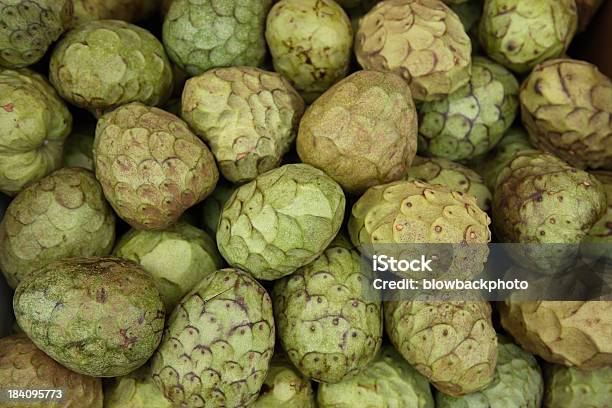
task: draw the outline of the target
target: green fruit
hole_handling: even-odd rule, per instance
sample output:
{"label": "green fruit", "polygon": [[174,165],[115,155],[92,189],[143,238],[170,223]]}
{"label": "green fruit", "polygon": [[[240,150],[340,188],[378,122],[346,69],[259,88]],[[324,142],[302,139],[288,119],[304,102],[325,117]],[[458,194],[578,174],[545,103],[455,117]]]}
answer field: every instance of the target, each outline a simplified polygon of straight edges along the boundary
{"label": "green fruit", "polygon": [[519,347],[500,337],[499,342],[498,362],[495,371],[495,378],[489,386],[481,391],[463,396],[458,398],[449,396],[439,392],[436,396],[436,408],[540,408],[543,394],[543,382],[541,370],[534,356],[524,351]]}
{"label": "green fruit", "polygon": [[125,376],[115,378],[105,387],[104,394],[104,408],[172,408],[172,404],[162,393],[153,382],[151,375],[149,366],[145,365],[139,369]]}
{"label": "green fruit", "polygon": [[[34,408],[62,408],[66,407],[95,408],[102,408],[103,401],[102,384],[100,379],[89,377],[75,373],[62,366],[41,351],[23,334],[18,334],[0,339],[0,383],[5,390],[2,404],[2,408],[17,408],[21,407]],[[7,389],[26,390],[56,390],[61,389],[63,394],[61,400],[53,399],[37,402],[33,399],[17,402],[13,402],[8,399]]]}
{"label": "green fruit", "polygon": [[[477,26],[482,14],[483,4],[483,0],[469,0],[461,1],[443,0],[448,4],[451,9],[457,14],[470,38],[472,38],[473,33],[472,29]],[[472,39],[473,54],[475,54],[475,49],[480,45]]]}
{"label": "green fruit", "polygon": [[463,160],[470,159],[487,152],[495,146],[515,119],[518,106],[518,82],[510,72],[500,65],[481,57],[474,57],[471,78],[469,83],[441,100],[423,103],[419,109],[419,134],[423,143],[420,149],[428,154],[453,160]]}
{"label": "green fruit", "polygon": [[226,203],[230,198],[235,190],[234,186],[220,180],[212,194],[203,201],[200,209],[201,213],[200,220],[206,230],[215,236],[223,208]]}
{"label": "green fruit", "polygon": [[604,367],[597,370],[589,371],[583,371],[575,368],[556,365],[550,365],[545,368],[546,376],[546,388],[544,406],[546,408],[609,408],[612,400],[612,367]]}
{"label": "green fruit", "polygon": [[108,19],[121,20],[128,22],[133,22],[151,17],[155,12],[158,6],[159,0],[73,0],[74,4],[74,19],[75,25],[94,20],[104,20]]}
{"label": "green fruit", "polygon": [[319,408],[388,408],[392,407],[403,408],[434,408],[434,402],[428,381],[401,357],[393,347],[384,346],[377,358],[355,377],[348,379],[336,384],[320,384],[318,389],[317,400]]}
{"label": "green fruit", "polygon": [[247,184],[238,187],[224,207],[217,231],[217,244],[222,255],[229,264],[248,271],[258,279],[273,280],[288,275],[317,258],[331,242],[340,229],[344,217],[345,198],[340,186],[323,172],[305,164],[289,164],[263,174]]}
{"label": "green fruit", "polygon": [[443,302],[435,300],[431,302],[425,301],[393,301],[384,303],[385,327],[391,342],[407,361],[431,382],[438,390],[452,396],[461,396],[487,388],[493,379],[497,358],[497,337],[491,321],[491,307],[487,301],[461,301]]}
{"label": "green fruit", "polygon": [[297,139],[297,151],[302,161],[322,170],[336,181],[347,191],[353,193],[360,193],[372,186],[394,181],[403,177],[416,152],[417,138],[417,121],[415,108],[409,87],[400,77],[390,73],[370,71],[359,71],[335,85],[313,103],[306,112],[301,122]]}
{"label": "green fruit", "polygon": [[116,20],[90,21],[80,25],[66,34],[54,49],[50,63],[50,80],[63,98],[76,106],[90,110],[98,116],[109,110],[131,102],[139,102],[155,106],[163,104],[170,96],[172,89],[172,68],[161,43],[148,31],[137,26]]}
{"label": "green fruit", "polygon": [[[478,207],[475,198],[439,185],[434,185],[411,180],[396,182],[370,188],[353,206],[348,228],[352,242],[363,252],[375,251],[401,259],[412,253],[416,256],[422,256],[424,246],[392,245],[385,244],[459,244],[453,247],[453,255],[447,268],[429,276],[433,278],[448,279],[472,278],[481,272],[488,255],[487,243],[492,239],[489,228],[490,220],[486,213]],[[436,250],[445,250],[451,246],[431,245]],[[400,252],[398,256],[389,253],[389,247]]]}
{"label": "green fruit", "polygon": [[164,325],[165,312],[161,297],[148,273],[135,263],[115,258],[70,258],[51,263],[24,278],[18,286],[13,299],[13,305],[18,324],[33,342],[48,355],[66,367],[78,373],[99,377],[112,377],[124,375],[143,365],[153,353],[160,342]]}
{"label": "green fruit", "polygon": [[170,316],[163,340],[152,360],[152,373],[154,382],[175,406],[193,406],[209,408],[224,407],[245,407],[256,400],[266,376],[274,348],[275,332],[271,300],[263,287],[247,273],[236,269],[222,269],[207,276],[182,300]]}
{"label": "green fruit", "polygon": [[210,145],[223,176],[231,182],[242,183],[252,180],[260,174],[277,167],[295,139],[299,122],[304,110],[304,103],[302,99],[286,80],[278,74],[250,67],[215,68],[187,81],[182,98],[182,117],[200,137]]}
{"label": "green fruit", "polygon": [[273,6],[268,15],[265,36],[270,50],[275,71],[289,79],[306,101],[310,103],[347,74],[352,50],[353,34],[350,20],[342,8],[334,0],[280,0]]}
{"label": "green fruit", "polygon": [[163,23],[163,38],[164,44],[172,61],[193,76],[216,67],[239,66],[258,66],[263,63],[266,53],[264,34],[265,19],[271,4],[272,0],[225,0],[220,2],[213,0],[174,0],[170,6]]}
{"label": "green fruit", "polygon": [[27,274],[54,261],[70,257],[89,256],[102,256],[110,254],[115,238],[115,216],[104,198],[101,187],[90,171],[78,168],[65,168],[57,171],[22,191],[10,204],[0,224],[0,267],[10,286],[15,288]]}
{"label": "green fruit", "polygon": [[332,242],[322,255],[290,276],[277,281],[272,294],[275,316],[280,342],[292,363],[307,377],[319,382],[336,383],[355,375],[366,367],[376,355],[382,343],[382,307],[377,295],[371,285],[373,274],[362,269],[361,258],[357,251]]}
{"label": "green fruit", "polygon": [[212,192],[218,179],[218,172],[213,156],[205,144],[192,133],[185,122],[170,113],[138,103],[131,103],[103,116],[98,123],[94,148],[96,175],[102,186],[106,197],[120,217],[136,229],[163,230],[175,223],[186,209],[201,201]]}
{"label": "green fruit", "polygon": [[479,29],[479,39],[489,57],[517,73],[526,73],[538,64],[548,59],[555,58],[563,54],[567,49],[576,31],[578,21],[575,0],[485,0],[484,8]]}
{"label": "green fruit", "polygon": [[591,370],[612,365],[612,347],[609,334],[612,329],[612,302],[602,301],[538,301],[520,302],[510,300],[500,306],[501,323],[506,331],[511,334],[519,345],[549,362]]}
{"label": "green fruit", "polygon": [[439,100],[454,92],[469,82],[471,71],[471,43],[459,18],[449,7],[439,0],[383,0],[375,5],[360,21],[355,40],[355,51],[359,64],[365,69],[381,70],[394,72],[403,77],[410,86],[414,98],[418,101],[426,101]]}
{"label": "green fruit", "polygon": [[63,161],[65,167],[79,167],[94,171],[94,167],[93,148],[95,136],[95,124],[86,123],[80,122],[67,139],[64,146]]}
{"label": "green fruit", "polygon": [[[497,178],[492,207],[494,229],[500,242],[535,244],[539,245],[523,245],[521,258],[527,262],[522,265],[529,268],[537,268],[541,274],[551,270],[555,271],[568,265],[577,249],[578,245],[566,245],[580,243],[590,229],[603,214],[606,207],[606,198],[602,186],[594,176],[574,168],[554,156],[534,150],[525,150],[515,154],[513,158],[502,170]],[[542,244],[567,244],[565,245],[541,245]]]}
{"label": "green fruit", "polygon": [[13,68],[19,68],[31,65],[39,61],[44,55],[51,44],[56,41],[65,30],[69,28],[73,17],[73,0],[0,0],[0,67]]}
{"label": "green fruit", "polygon": [[604,214],[591,228],[584,239],[583,242],[587,244],[596,244],[591,246],[592,248],[604,252],[609,256],[611,255],[608,251],[608,247],[606,244],[612,243],[612,172],[606,172],[601,171],[591,173],[602,183],[607,199],[607,208]]}
{"label": "green fruit", "polygon": [[475,168],[483,177],[485,184],[492,191],[496,190],[495,189],[498,176],[513,158],[516,153],[525,150],[533,150],[533,146],[530,144],[528,135],[524,129],[519,127],[515,127],[508,130],[499,142],[486,156],[482,156],[474,159],[472,163]]}
{"label": "green fruit", "polygon": [[8,195],[15,195],[25,187],[41,179],[61,166],[63,144],[72,127],[72,117],[66,106],[51,86],[41,75],[28,70],[0,70],[0,140],[0,191]]}
{"label": "green fruit", "polygon": [[484,211],[488,210],[491,199],[491,194],[484,182],[483,178],[476,172],[460,164],[441,158],[428,158],[416,157],[412,165],[407,172],[407,179],[412,180],[420,180],[423,182],[431,184],[439,184],[452,190],[457,191],[475,198],[478,206]]}
{"label": "green fruit", "polygon": [[600,72],[597,67],[587,62],[568,59],[549,60],[536,67],[521,87],[520,98],[523,122],[529,133],[532,143],[543,150],[553,153],[576,167],[583,168],[587,167],[612,169],[612,127],[610,123],[612,115],[612,81]]}
{"label": "green fruit", "polygon": [[249,407],[252,408],[282,408],[286,407],[297,408],[315,408],[314,395],[310,381],[302,376],[290,363],[283,358],[274,357],[271,363],[265,380],[258,397]]}
{"label": "green fruit", "polygon": [[147,231],[131,230],[121,238],[113,252],[115,256],[134,261],[140,264],[152,276],[165,304],[166,310],[171,311],[183,296],[188,292],[202,279],[222,266],[222,261],[214,242],[207,233],[184,222],[180,222],[162,231]]}

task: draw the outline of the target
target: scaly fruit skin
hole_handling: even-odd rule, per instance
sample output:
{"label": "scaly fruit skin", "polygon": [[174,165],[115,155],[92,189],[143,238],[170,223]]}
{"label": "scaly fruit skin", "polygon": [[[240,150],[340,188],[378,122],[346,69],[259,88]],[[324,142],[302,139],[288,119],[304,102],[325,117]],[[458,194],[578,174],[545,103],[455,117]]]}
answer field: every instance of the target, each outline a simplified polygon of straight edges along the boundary
{"label": "scaly fruit skin", "polygon": [[139,102],[155,106],[163,104],[170,96],[172,89],[172,68],[161,43],[147,30],[125,22],[116,20],[103,20],[84,23],[67,33],[60,41],[52,53],[50,64],[50,80],[63,98],[76,106],[89,110],[99,116],[106,111],[131,102]]}
{"label": "scaly fruit skin", "polygon": [[176,406],[194,406],[207,408],[226,407],[246,407],[255,400],[265,379],[274,348],[275,330],[270,297],[262,286],[247,273],[236,269],[221,269],[207,276],[187,295],[183,298],[169,318],[162,343],[152,359],[152,373],[154,382]]}
{"label": "scaly fruit skin", "polygon": [[0,0],[0,67],[11,68],[22,68],[34,64],[42,58],[51,44],[56,41],[65,30],[69,28],[72,21],[74,9],[72,0]]}
{"label": "scaly fruit skin", "polygon": [[223,208],[232,195],[235,190],[235,186],[220,180],[212,194],[203,201],[200,208],[201,214],[199,218],[201,223],[208,232],[215,236]]}
{"label": "scaly fruit skin", "polygon": [[419,134],[422,145],[420,149],[430,155],[455,160],[467,160],[487,152],[497,144],[514,120],[518,109],[518,100],[519,84],[510,71],[500,65],[482,57],[474,57],[472,67],[472,75],[469,83],[441,100],[422,104],[419,109]]}
{"label": "scaly fruit skin", "polygon": [[483,178],[476,172],[462,165],[443,158],[430,158],[416,157],[412,165],[407,172],[407,179],[412,180],[420,180],[426,183],[433,184],[439,184],[448,188],[454,191],[458,191],[475,198],[478,206],[484,211],[488,211],[492,197],[490,191],[484,183]]}
{"label": "scaly fruit skin", "polygon": [[524,351],[519,347],[503,338],[498,338],[498,360],[495,372],[495,378],[489,386],[481,391],[456,398],[438,392],[436,396],[436,408],[540,408],[544,391],[542,373],[537,361],[533,355]]}
{"label": "scaly fruit skin", "polygon": [[22,191],[10,204],[0,224],[0,267],[10,286],[15,288],[27,274],[54,261],[72,257],[101,256],[108,255],[112,249],[115,237],[115,217],[110,207],[104,198],[101,186],[90,171],[79,168],[62,168]]}
{"label": "scaly fruit skin", "polygon": [[283,77],[278,74],[251,67],[230,67],[210,70],[187,81],[183,92],[181,116],[201,138],[210,145],[221,172],[226,179],[235,183],[243,183],[252,180],[259,175],[278,166],[282,157],[289,149],[295,139],[299,122],[304,110],[304,102],[299,95]]}
{"label": "scaly fruit skin", "polygon": [[214,67],[241,66],[258,66],[263,63],[266,53],[266,48],[264,36],[265,20],[272,1],[268,0],[226,0],[219,2],[212,0],[174,0],[166,14],[163,26],[163,38],[164,44],[172,61],[192,76],[197,75]]}
{"label": "scaly fruit skin", "polygon": [[15,195],[26,186],[41,179],[61,166],[63,144],[72,127],[72,117],[68,109],[52,87],[42,76],[27,69],[17,71],[0,69],[0,140],[0,191],[8,195]]}
{"label": "scaly fruit skin", "polygon": [[24,389],[62,389],[63,393],[61,400],[47,400],[43,402],[36,402],[32,399],[28,403],[5,401],[1,404],[3,408],[17,408],[21,407],[36,408],[102,408],[103,402],[102,381],[98,379],[78,374],[67,369],[42,352],[29,340],[25,334],[18,334],[0,339],[0,382],[4,389]]}
{"label": "scaly fruit skin", "polygon": [[[500,242],[531,244],[578,244],[598,219],[603,215],[606,205],[606,197],[601,184],[595,177],[583,171],[575,169],[556,157],[536,150],[526,150],[516,153],[511,161],[502,170],[497,179],[492,208],[494,229]],[[577,245],[529,245],[525,257],[531,264],[525,266],[531,268],[536,267],[542,271],[555,270],[571,260],[571,253],[577,249]]]}
{"label": "scaly fruit skin", "polygon": [[305,164],[288,164],[258,176],[255,180],[236,189],[226,204],[221,215],[216,237],[219,250],[226,261],[231,265],[248,271],[258,279],[274,280],[293,273],[299,268],[311,262],[321,254],[337,234],[343,221],[345,205],[345,197],[340,186],[320,170]]}
{"label": "scaly fruit skin", "polygon": [[486,52],[492,59],[518,73],[526,73],[538,64],[548,59],[555,58],[563,54],[567,49],[576,31],[578,19],[575,0],[485,0],[484,8],[479,29],[479,35],[480,41]]}
{"label": "scaly fruit skin", "polygon": [[532,143],[543,150],[551,152],[578,168],[592,167],[612,169],[612,88],[612,81],[604,75],[600,73],[596,66],[586,62],[568,59],[548,60],[536,67],[521,87],[520,96],[522,120],[529,133]]}
{"label": "scaly fruit skin", "polygon": [[95,123],[86,123],[80,122],[73,130],[66,140],[63,151],[63,159],[64,167],[80,167],[94,172],[93,148],[95,136]]}
{"label": "scaly fruit skin", "polygon": [[593,175],[602,183],[607,199],[607,208],[604,214],[592,227],[582,242],[589,244],[597,244],[592,247],[603,251],[607,251],[607,246],[602,245],[600,248],[599,244],[607,244],[612,243],[612,172],[607,172],[600,171],[591,173]]}
{"label": "scaly fruit skin", "polygon": [[205,144],[192,133],[185,122],[170,113],[138,103],[131,103],[103,116],[98,123],[94,148],[96,175],[104,190],[105,195],[119,216],[136,229],[163,230],[175,223],[186,209],[201,201],[213,191],[218,179],[218,171],[211,152]]}
{"label": "scaly fruit skin", "polygon": [[128,374],[128,375],[112,379],[108,386],[105,387],[104,394],[104,408],[172,408],[172,404],[162,393],[153,382],[151,375],[149,366],[145,365],[139,369]]}
{"label": "scaly fruit skin", "polygon": [[601,5],[603,4],[604,0],[576,0],[577,9],[578,17],[578,31],[581,32],[585,31]]}
{"label": "scaly fruit skin", "polygon": [[429,101],[441,99],[457,90],[469,82],[471,71],[471,42],[456,14],[446,5],[439,0],[383,0],[374,6],[360,21],[355,40],[355,51],[359,64],[366,69],[391,71],[403,77],[409,84],[414,98],[418,101]]}
{"label": "scaly fruit skin", "polygon": [[131,230],[123,236],[114,249],[113,254],[118,257],[131,260],[141,265],[146,271],[150,273],[163,299],[166,310],[172,311],[182,297],[207,275],[222,267],[222,260],[217,250],[215,241],[205,232],[184,222],[179,222],[162,231],[147,231]]}
{"label": "scaly fruit skin", "polygon": [[73,0],[74,4],[74,24],[75,26],[84,22],[98,20],[114,19],[129,22],[133,22],[145,19],[153,15],[157,8],[159,0]]}
{"label": "scaly fruit skin", "polygon": [[268,15],[265,36],[270,50],[275,71],[288,78],[307,102],[311,103],[336,82],[346,76],[350,62],[353,39],[353,34],[350,20],[342,8],[334,0],[281,0],[273,6]]}
{"label": "scaly fruit skin", "polygon": [[557,365],[549,365],[545,367],[546,380],[544,408],[609,408],[612,400],[612,367],[605,367],[591,371],[585,371],[570,367],[565,367]]}
{"label": "scaly fruit skin", "polygon": [[478,173],[482,175],[485,183],[490,191],[494,191],[496,186],[497,177],[513,158],[516,153],[525,150],[533,150],[533,146],[530,143],[528,134],[523,128],[515,127],[507,131],[506,133],[498,143],[487,155],[475,158],[470,165],[475,168]]}
{"label": "scaly fruit skin", "polygon": [[250,408],[283,408],[287,407],[296,408],[316,408],[313,391],[310,380],[302,376],[296,368],[283,357],[275,357],[272,360],[269,370],[259,395],[256,401],[249,405]]}
{"label": "scaly fruit skin", "polygon": [[318,389],[317,400],[319,408],[352,408],[356,407],[369,408],[405,407],[418,408],[434,408],[434,402],[428,381],[403,359],[392,346],[384,346],[377,358],[356,376],[336,384],[320,384]]}
{"label": "scaly fruit skin", "polygon": [[302,161],[322,170],[336,181],[348,192],[361,193],[369,187],[401,179],[415,156],[417,144],[417,121],[416,112],[409,87],[400,77],[391,73],[371,71],[359,71],[336,84],[315,101],[307,110],[300,124],[297,140],[297,151]]}
{"label": "scaly fruit skin", "polygon": [[385,328],[391,342],[407,361],[431,382],[439,390],[452,396],[461,396],[487,388],[493,379],[497,358],[497,337],[491,321],[491,307],[487,301],[392,301],[384,303]]}
{"label": "scaly fruit skin", "polygon": [[602,301],[539,301],[519,302],[510,300],[500,305],[501,322],[503,326],[524,349],[538,355],[546,361],[590,370],[612,365],[612,347],[609,334],[612,329],[612,302]]}
{"label": "scaly fruit skin", "polygon": [[305,376],[319,382],[328,383],[336,383],[354,376],[370,363],[377,353],[382,343],[383,324],[382,319],[382,306],[371,286],[373,274],[368,274],[363,271],[359,252],[333,242],[322,255],[290,276],[276,282],[272,294],[276,322],[281,345],[291,361]]}
{"label": "scaly fruit skin", "polygon": [[66,367],[78,373],[99,377],[112,377],[124,375],[143,365],[153,353],[160,342],[164,325],[165,312],[162,300],[149,274],[134,262],[113,258],[70,258],[51,263],[24,278],[16,289],[13,305],[18,324],[35,344],[48,355]]}

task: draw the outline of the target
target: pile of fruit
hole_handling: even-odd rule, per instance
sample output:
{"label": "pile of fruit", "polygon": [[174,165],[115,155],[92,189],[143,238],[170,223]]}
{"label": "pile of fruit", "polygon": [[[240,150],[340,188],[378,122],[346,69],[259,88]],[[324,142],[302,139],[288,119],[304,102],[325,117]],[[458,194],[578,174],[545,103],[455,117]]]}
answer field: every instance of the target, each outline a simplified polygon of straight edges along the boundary
{"label": "pile of fruit", "polygon": [[[360,252],[370,244],[468,243],[580,244],[612,244],[612,81],[591,64],[565,54],[577,32],[586,29],[601,0],[0,0],[0,191],[11,199],[0,222],[0,270],[13,290],[14,333],[0,339],[0,389],[63,389],[62,401],[14,403],[3,397],[0,407],[151,408],[181,407],[334,408],[597,408],[612,407],[612,301],[447,301],[401,300],[381,302],[371,284],[373,275],[361,267]],[[565,262],[565,253],[546,254],[544,249],[529,255],[539,268]]]}

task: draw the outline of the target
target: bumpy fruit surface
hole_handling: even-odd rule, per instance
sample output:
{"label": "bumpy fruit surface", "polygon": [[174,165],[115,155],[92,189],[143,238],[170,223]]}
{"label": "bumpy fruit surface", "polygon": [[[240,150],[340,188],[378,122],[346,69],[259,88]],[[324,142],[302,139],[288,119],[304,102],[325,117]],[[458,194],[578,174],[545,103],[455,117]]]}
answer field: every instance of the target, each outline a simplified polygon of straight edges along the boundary
{"label": "bumpy fruit surface", "polygon": [[533,243],[563,243],[568,244],[579,243],[605,210],[606,198],[602,186],[595,177],[583,171],[574,168],[554,156],[534,150],[527,150],[516,153],[514,157],[502,170],[497,179],[493,203],[493,223],[498,239],[502,242]]}
{"label": "bumpy fruit surface", "polygon": [[265,379],[274,348],[275,332],[271,300],[263,287],[247,273],[236,269],[222,269],[207,276],[182,300],[170,316],[163,340],[152,361],[153,381],[176,406],[195,406],[208,408],[247,406],[255,400]]}
{"label": "bumpy fruit surface", "polygon": [[13,68],[22,68],[35,63],[43,57],[49,47],[71,24],[74,10],[72,0],[0,0],[0,67]]}
{"label": "bumpy fruit surface", "polygon": [[567,59],[555,59],[538,65],[523,84],[520,93],[522,120],[529,133],[532,144],[544,150],[553,153],[576,167],[607,168],[612,170],[612,81],[604,75],[592,64],[582,61]]}
{"label": "bumpy fruit surface", "polygon": [[50,80],[63,98],[76,106],[93,111],[98,117],[106,111],[131,102],[141,102],[147,105],[159,106],[168,99],[172,90],[172,68],[161,43],[147,30],[125,22],[116,20],[89,21],[68,32],[60,41],[53,51],[50,64]]}
{"label": "bumpy fruit surface", "polygon": [[295,273],[276,282],[272,295],[274,304],[275,318],[282,347],[293,364],[307,377],[320,382],[335,383],[354,376],[372,361],[381,346],[383,326],[381,304],[371,286],[372,274],[368,274],[363,270],[359,253],[340,242],[333,242],[322,255],[311,263],[301,268]]}
{"label": "bumpy fruit surface", "polygon": [[0,224],[0,267],[11,287],[15,288],[27,274],[51,262],[65,258],[84,256],[102,256],[110,254],[115,238],[115,217],[110,207],[104,198],[101,186],[90,171],[79,168],[63,168],[25,189],[11,202]]}
{"label": "bumpy fruit surface", "polygon": [[545,368],[546,376],[546,380],[544,408],[609,408],[612,397],[612,367],[605,367],[595,370],[589,371],[585,371],[570,367],[565,367],[557,365],[550,365]]}
{"label": "bumpy fruit surface", "polygon": [[113,252],[115,256],[134,261],[140,264],[146,271],[150,273],[161,295],[167,310],[171,311],[183,296],[207,275],[222,267],[222,261],[212,238],[205,232],[184,222],[180,222],[162,231],[153,231],[131,230],[121,238]]}
{"label": "bumpy fruit surface", "polygon": [[220,180],[212,194],[203,201],[200,208],[201,214],[200,219],[201,223],[206,230],[215,237],[218,225],[225,203],[229,200],[235,189],[233,185]]}
{"label": "bumpy fruit surface", "polygon": [[488,210],[491,199],[491,194],[484,182],[483,178],[476,172],[458,163],[453,162],[449,160],[440,158],[428,158],[416,157],[412,165],[407,172],[407,179],[421,180],[426,183],[433,184],[439,184],[448,188],[453,191],[457,191],[475,198],[478,206],[484,211]]}
{"label": "bumpy fruit surface", "polygon": [[151,375],[149,366],[145,365],[139,369],[125,376],[119,377],[109,380],[109,384],[105,387],[104,396],[104,408],[172,408],[172,404],[162,393],[153,382]]}
{"label": "bumpy fruit surface", "polygon": [[318,389],[317,400],[319,408],[349,408],[360,407],[375,408],[398,407],[425,408],[434,408],[434,402],[428,380],[420,374],[398,354],[392,346],[384,346],[377,358],[356,376],[336,384],[320,384]]}
{"label": "bumpy fruit surface", "polygon": [[73,0],[74,4],[74,25],[93,20],[100,20],[113,19],[133,22],[150,17],[156,10],[159,0]]}
{"label": "bumpy fruit surface", "polygon": [[486,301],[454,301],[450,302],[432,301],[392,301],[384,304],[385,328],[392,343],[407,361],[430,381],[438,390],[453,396],[460,396],[484,389],[493,381],[497,357],[497,339],[491,320],[491,307]]}
{"label": "bumpy fruit surface", "polygon": [[86,123],[80,122],[66,140],[64,147],[63,160],[65,167],[79,167],[94,171],[93,147],[95,136],[95,123]]}
{"label": "bumpy fruit surface", "polygon": [[[589,231],[583,242],[591,244],[607,244],[612,243],[612,172],[606,172],[601,171],[592,173],[602,184],[606,193],[607,201],[607,208],[604,214],[593,226]],[[608,245],[602,245],[599,249],[605,250]]]}
{"label": "bumpy fruit surface", "polygon": [[345,199],[341,187],[323,172],[305,164],[288,164],[258,176],[255,180],[238,188],[225,205],[217,229],[217,244],[222,255],[230,265],[249,271],[258,279],[271,280],[277,279],[295,272],[298,268],[311,262],[322,253],[331,242],[340,229],[344,217]]}
{"label": "bumpy fruit surface", "polygon": [[469,83],[441,100],[422,104],[419,109],[419,134],[422,145],[418,147],[428,154],[453,160],[466,160],[485,153],[493,148],[513,122],[517,113],[519,84],[512,73],[500,65],[482,57],[475,57],[473,61],[471,78]]}
{"label": "bumpy fruit surface", "polygon": [[266,378],[256,401],[249,405],[250,408],[283,408],[287,407],[296,408],[316,408],[313,391],[310,380],[302,376],[293,365],[281,357],[274,357],[271,363]]}
{"label": "bumpy fruit surface", "polygon": [[261,174],[278,166],[283,155],[288,151],[296,136],[299,121],[304,111],[304,103],[302,99],[286,80],[278,74],[251,67],[231,67],[214,69],[187,81],[182,98],[182,116],[195,132],[210,145],[223,176],[231,182],[242,183],[249,181]]}
{"label": "bumpy fruit surface", "polygon": [[170,6],[163,25],[163,41],[171,60],[191,75],[197,75],[212,68],[230,66],[258,66],[263,63],[266,52],[264,35],[265,19],[271,4],[272,0],[227,0],[220,2],[213,0],[174,0]]}
{"label": "bumpy fruit surface", "polygon": [[51,263],[24,278],[16,290],[13,301],[14,312],[19,325],[33,342],[48,355],[66,367],[78,373],[99,377],[112,377],[124,375],[143,365],[153,353],[160,342],[164,325],[165,312],[161,297],[148,273],[135,263],[115,258],[70,258]]}
{"label": "bumpy fruit surface", "polygon": [[602,301],[533,301],[527,302],[508,301],[500,306],[501,322],[503,326],[523,348],[550,362],[587,369],[595,369],[612,364],[612,345],[609,340],[609,334],[612,329],[612,302]]}
{"label": "bumpy fruit surface", "polygon": [[578,19],[575,0],[485,0],[483,13],[479,29],[479,38],[487,54],[493,59],[510,69],[518,73],[526,73],[539,63],[551,58],[555,58],[563,54],[567,49],[576,31]]}
{"label": "bumpy fruit surface", "polygon": [[69,370],[58,363],[41,351],[29,340],[25,334],[19,334],[0,339],[0,384],[8,389],[62,389],[63,395],[61,400],[38,402],[31,401],[27,403],[6,401],[1,404],[5,408],[16,408],[20,407],[37,408],[102,408],[103,404],[102,384],[100,379],[81,375]]}
{"label": "bumpy fruit surface", "polygon": [[428,101],[441,99],[468,83],[471,72],[471,43],[458,16],[439,0],[383,0],[374,6],[360,21],[355,40],[355,51],[359,64],[366,69],[392,71],[403,77],[409,84],[414,98],[419,101]]}
{"label": "bumpy fruit surface", "polygon": [[102,185],[105,195],[119,216],[135,228],[154,230],[164,229],[175,223],[186,209],[201,201],[212,192],[218,179],[218,171],[212,155],[207,146],[191,132],[186,123],[170,113],[138,103],[132,103],[121,107],[101,118],[97,126],[94,153],[96,176]]}
{"label": "bumpy fruit surface", "polygon": [[51,86],[41,75],[28,70],[0,70],[0,192],[14,196],[26,186],[39,180],[61,166],[63,145],[65,139],[71,131],[72,117],[66,106]]}
{"label": "bumpy fruit surface", "polygon": [[270,50],[275,71],[289,79],[309,104],[336,82],[345,76],[349,68],[353,39],[353,34],[350,20],[342,8],[333,0],[281,0],[274,5],[268,15],[265,35]]}
{"label": "bumpy fruit surface", "polygon": [[313,103],[306,112],[301,122],[297,139],[297,151],[302,161],[322,170],[336,181],[348,192],[360,193],[372,186],[394,181],[402,178],[415,155],[417,142],[417,121],[415,108],[409,87],[399,76],[390,73],[371,71],[359,71],[335,85]]}
{"label": "bumpy fruit surface", "polygon": [[534,356],[524,351],[519,347],[504,339],[499,339],[499,345],[498,360],[493,381],[488,387],[481,391],[456,398],[439,392],[436,396],[436,408],[540,408],[543,394],[543,382],[541,370]]}
{"label": "bumpy fruit surface", "polygon": [[492,192],[495,189],[497,178],[502,171],[519,151],[528,150],[532,150],[533,146],[530,143],[528,134],[523,128],[517,127],[509,129],[499,142],[487,155],[477,158],[471,163],[478,173],[482,175],[486,185]]}

